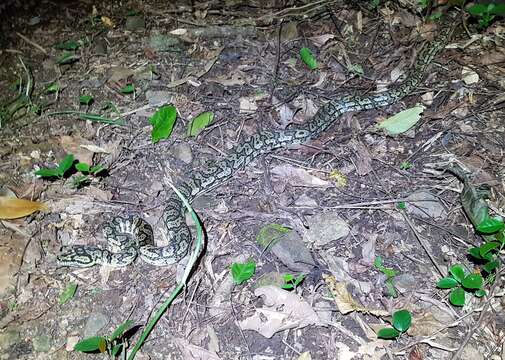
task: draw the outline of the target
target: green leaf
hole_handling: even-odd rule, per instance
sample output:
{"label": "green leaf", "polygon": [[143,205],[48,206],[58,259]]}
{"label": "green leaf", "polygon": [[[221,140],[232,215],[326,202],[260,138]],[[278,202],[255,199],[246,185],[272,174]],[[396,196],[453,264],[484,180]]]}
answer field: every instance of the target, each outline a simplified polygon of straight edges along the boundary
{"label": "green leaf", "polygon": [[63,176],[73,165],[75,159],[73,154],[67,154],[65,158],[59,163],[58,168],[58,169]]}
{"label": "green leaf", "polygon": [[111,355],[112,357],[116,357],[121,353],[123,348],[123,344],[122,343],[114,345],[111,351]]}
{"label": "green leaf", "polygon": [[376,126],[380,129],[384,129],[388,135],[397,135],[403,133],[407,131],[415,125],[421,118],[421,114],[424,110],[424,106],[419,105],[400,112],[389,118],[383,121]]}
{"label": "green leaf", "polygon": [[388,278],[387,280],[386,278],[385,284],[387,291],[388,295],[394,298],[396,298],[398,295],[394,283],[393,278]]}
{"label": "green leaf", "polygon": [[80,104],[87,105],[89,106],[93,101],[94,100],[92,96],[90,95],[81,95],[79,98],[79,100]]}
{"label": "green leaf", "polygon": [[461,265],[457,264],[450,267],[449,271],[458,282],[460,282],[464,279],[465,275],[465,271],[463,267]]}
{"label": "green leaf", "polygon": [[383,267],[383,261],[381,256],[376,256],[374,260],[374,264],[373,262],[374,267],[378,269],[379,270],[381,270]]}
{"label": "green leaf", "polygon": [[134,84],[127,84],[126,86],[122,87],[119,91],[124,94],[130,94],[134,92],[135,90]]}
{"label": "green leaf", "polygon": [[397,338],[400,334],[401,333],[397,330],[393,328],[381,328],[377,333],[377,337],[383,339],[393,339]]}
{"label": "green leaf", "polygon": [[496,260],[488,262],[484,265],[483,266],[483,270],[490,274],[500,265],[500,262]]}
{"label": "green leaf", "polygon": [[363,76],[364,75],[364,71],[362,65],[358,64],[351,64],[347,66],[348,70],[352,73],[359,76]]}
{"label": "green leaf", "polygon": [[466,9],[466,11],[472,15],[477,16],[481,15],[487,12],[487,5],[483,4],[474,4]]}
{"label": "green leaf", "polygon": [[486,291],[482,289],[480,289],[476,291],[475,294],[476,297],[480,298],[486,295]]}
{"label": "green leaf", "polygon": [[46,89],[46,92],[51,93],[55,93],[59,91],[60,89],[60,85],[57,83],[52,83],[54,84],[50,84]]}
{"label": "green leaf", "polygon": [[250,262],[242,263],[233,263],[231,267],[231,272],[234,282],[238,285],[242,284],[245,281],[249,279],[254,275],[256,267],[256,263],[252,261],[248,261]]}
{"label": "green leaf", "polygon": [[462,282],[462,286],[465,288],[470,289],[479,289],[482,287],[483,283],[483,279],[481,275],[479,274],[470,274],[464,278]]}
{"label": "green leaf", "polygon": [[459,285],[458,281],[452,277],[447,277],[442,279],[437,282],[437,287],[443,289],[448,289],[456,287]]}
{"label": "green leaf", "polygon": [[479,247],[479,252],[482,257],[484,256],[491,251],[499,247],[500,247],[500,243],[496,242],[488,242]]}
{"label": "green leaf", "polygon": [[86,175],[79,175],[73,178],[72,187],[75,188],[79,188],[91,182],[91,179]]}
{"label": "green leaf", "polygon": [[165,139],[169,137],[173,129],[177,116],[177,112],[175,107],[171,105],[165,105],[160,108],[149,120],[149,121],[153,127],[152,133],[151,134],[153,143],[158,143],[161,139]]}
{"label": "green leaf", "polygon": [[95,165],[96,166],[91,167],[90,172],[91,173],[94,175],[97,175],[102,172],[106,170],[105,167],[99,164]]}
{"label": "green leaf", "polygon": [[59,169],[57,168],[43,168],[36,171],[35,170],[35,175],[48,178],[55,177],[61,177],[62,175]]}
{"label": "green leaf", "polygon": [[94,352],[98,351],[102,353],[106,351],[107,346],[107,342],[105,338],[100,336],[95,336],[97,337],[93,337],[87,338],[79,342],[74,346],[74,350],[76,351],[85,352]]}
{"label": "green leaf", "polygon": [[301,274],[295,278],[295,276],[291,274],[284,274],[283,277],[284,284],[280,287],[287,290],[295,289],[293,288],[295,288],[302,282],[306,275],[302,274]]}
{"label": "green leaf", "polygon": [[412,168],[413,166],[413,164],[407,161],[403,162],[399,166],[401,170],[407,170]]}
{"label": "green leaf", "polygon": [[126,320],[126,321],[119,325],[110,336],[110,341],[113,341],[118,338],[122,336],[123,336],[124,333],[131,328],[134,323],[132,320]]}
{"label": "green leaf", "polygon": [[505,225],[502,218],[496,217],[490,218],[492,217],[486,217],[483,221],[478,224],[476,228],[477,230],[478,231],[484,234],[491,234],[499,231],[503,229]]}
{"label": "green leaf", "polygon": [[397,209],[401,210],[406,209],[406,203],[402,201],[397,203],[396,204]]}
{"label": "green leaf", "polygon": [[81,172],[86,172],[86,173],[90,172],[90,166],[86,163],[85,163],[80,162],[75,165],[76,170],[80,171]]}
{"label": "green leaf", "polygon": [[272,223],[267,225],[260,229],[256,238],[257,243],[265,249],[270,246],[271,246],[284,237],[284,235],[290,232],[290,229],[279,224]]}
{"label": "green leaf", "polygon": [[401,332],[403,332],[407,331],[411,324],[412,318],[412,317],[409,311],[405,310],[401,310],[394,313],[393,314],[393,325],[395,329]]}
{"label": "green leaf", "polygon": [[61,43],[56,44],[55,47],[56,49],[65,50],[75,50],[79,48],[80,46],[80,44],[76,41],[72,40],[68,40],[68,41]]}
{"label": "green leaf", "polygon": [[473,257],[477,259],[482,259],[482,256],[480,254],[480,248],[478,247],[475,247],[468,249],[468,253]]}
{"label": "green leaf", "polygon": [[212,123],[212,122],[214,118],[214,114],[211,112],[205,112],[201,113],[192,120],[188,126],[187,133],[188,136],[192,136],[195,137],[207,126]]}
{"label": "green leaf", "polygon": [[312,70],[316,69],[318,65],[316,59],[309,48],[304,47],[300,49],[300,56],[303,62]]}
{"label": "green leaf", "polygon": [[75,62],[80,58],[72,52],[69,52],[65,51],[56,61],[56,62],[58,65],[69,64]]}
{"label": "green leaf", "polygon": [[73,282],[72,282],[68,284],[66,288],[60,295],[59,300],[59,304],[62,305],[69,301],[75,295],[77,288],[77,284]]}
{"label": "green leaf", "polygon": [[457,306],[464,306],[465,302],[465,291],[460,287],[459,287],[452,290],[449,296],[449,300],[452,305]]}

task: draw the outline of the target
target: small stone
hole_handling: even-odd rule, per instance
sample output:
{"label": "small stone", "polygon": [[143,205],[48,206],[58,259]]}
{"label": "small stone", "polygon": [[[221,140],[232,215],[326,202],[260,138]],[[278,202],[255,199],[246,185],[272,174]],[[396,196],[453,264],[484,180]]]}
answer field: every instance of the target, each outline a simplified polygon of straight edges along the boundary
{"label": "small stone", "polygon": [[182,45],[181,41],[176,37],[172,35],[169,35],[157,33],[152,33],[149,39],[149,47],[153,48],[156,51],[162,52],[167,51],[172,51],[180,49]]}
{"label": "small stone", "polygon": [[424,190],[420,190],[413,193],[407,197],[406,206],[406,210],[410,213],[418,216],[424,218],[445,218],[446,214],[446,210],[436,196],[428,191]]}
{"label": "small stone", "polygon": [[310,271],[315,266],[315,262],[310,252],[306,247],[299,234],[295,231],[289,231],[288,233],[282,234],[280,238],[270,247],[271,252],[288,268],[293,271]]}
{"label": "small stone", "polygon": [[311,243],[320,247],[328,244],[331,242],[345,237],[349,234],[350,230],[349,226],[346,221],[340,218],[337,213],[328,212],[326,213],[322,213],[308,218],[309,229],[304,234],[303,238],[306,243]]}
{"label": "small stone", "polygon": [[32,345],[35,352],[47,352],[50,350],[51,344],[50,338],[46,335],[42,335],[40,336],[34,337],[32,341]]}
{"label": "small stone", "polygon": [[145,30],[145,21],[144,17],[140,16],[129,16],[126,18],[126,22],[125,26],[126,30],[131,31]]}
{"label": "small stone", "polygon": [[187,164],[191,163],[193,159],[191,148],[187,143],[182,143],[175,145],[173,148],[173,154],[175,158],[182,161]]}
{"label": "small stone", "polygon": [[172,95],[170,92],[166,91],[157,91],[148,90],[145,94],[146,98],[148,101],[149,105],[154,106],[158,106],[166,104],[172,102]]}
{"label": "small stone", "polygon": [[90,315],[87,320],[85,326],[83,334],[84,339],[85,338],[93,336],[96,336],[100,330],[106,326],[109,320],[109,317],[101,313],[97,312],[95,312]]}

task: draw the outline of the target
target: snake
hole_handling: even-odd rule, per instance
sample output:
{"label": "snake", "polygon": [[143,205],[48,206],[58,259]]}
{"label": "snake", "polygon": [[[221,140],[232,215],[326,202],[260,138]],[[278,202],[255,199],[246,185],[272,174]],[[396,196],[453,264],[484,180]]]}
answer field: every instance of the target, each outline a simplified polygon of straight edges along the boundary
{"label": "snake", "polygon": [[[452,35],[456,22],[453,12],[451,25],[441,27],[437,36],[422,47],[404,80],[387,91],[364,96],[350,95],[330,100],[320,107],[311,119],[292,128],[260,131],[240,142],[226,156],[212,162],[200,170],[191,171],[174,185],[190,204],[197,196],[219,186],[232,177],[238,171],[243,169],[259,156],[293,145],[303,144],[316,138],[334,124],[337,119],[346,113],[377,109],[396,103],[413,92],[423,81],[429,66],[438,53],[446,46]],[[107,248],[87,245],[64,246],[57,257],[58,264],[62,266],[89,267],[98,264],[120,267],[129,265],[138,257],[146,263],[157,266],[167,266],[180,261],[187,255],[192,243],[192,236],[185,219],[186,206],[176,192],[167,195],[166,206],[162,213],[161,219],[163,226],[160,230],[169,245],[163,246],[155,246],[152,227],[139,216],[124,217],[116,216],[102,228],[107,244]]]}

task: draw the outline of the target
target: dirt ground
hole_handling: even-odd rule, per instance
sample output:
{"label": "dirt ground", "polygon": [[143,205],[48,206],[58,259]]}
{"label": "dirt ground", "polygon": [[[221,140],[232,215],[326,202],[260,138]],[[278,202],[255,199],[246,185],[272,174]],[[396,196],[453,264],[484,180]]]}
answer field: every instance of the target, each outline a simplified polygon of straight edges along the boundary
{"label": "dirt ground", "polygon": [[[139,260],[124,268],[97,266],[83,269],[57,266],[56,257],[62,245],[86,244],[106,247],[100,226],[115,215],[141,215],[153,225],[158,245],[164,245],[160,218],[171,181],[183,181],[188,174],[225,155],[242,140],[262,129],[288,129],[309,120],[323,103],[349,95],[366,95],[392,88],[406,77],[419,49],[441,30],[438,22],[424,22],[421,10],[408,2],[340,1],[166,1],[99,2],[89,1],[47,1],[1,9],[0,68],[0,183],[3,195],[9,190],[21,198],[45,202],[47,209],[21,218],[0,220],[0,359],[102,359],[107,354],[83,354],[72,349],[83,338],[107,335],[129,318],[135,326],[125,337],[132,348],[155,310],[169,297],[186,265],[155,267]],[[497,21],[482,30],[468,18],[433,62],[421,86],[408,97],[383,108],[344,114],[318,139],[260,157],[223,184],[195,199],[193,206],[204,225],[206,246],[185,288],[153,330],[136,359],[505,359],[505,324],[502,270],[483,286],[488,296],[467,295],[464,308],[451,305],[448,291],[435,286],[453,264],[462,264],[470,274],[483,271],[468,255],[468,248],[484,244],[465,213],[460,200],[461,182],[451,174],[434,172],[435,164],[455,160],[471,173],[472,183],[491,186],[490,213],[505,215],[504,22]],[[61,178],[44,179],[34,174],[37,169],[56,167],[68,153],[81,162],[105,167],[107,171],[78,186],[78,174],[69,172]],[[409,131],[394,136],[375,126],[391,116],[420,103],[426,108],[417,122]],[[177,108],[177,120],[170,138],[152,143],[150,117],[165,103]],[[395,340],[377,339],[376,330],[390,326],[391,314],[404,308],[413,315],[411,328]],[[249,261],[256,263],[255,276],[240,285],[233,282],[230,265]],[[189,123],[201,112],[213,112],[214,121],[197,136],[187,136]],[[305,274],[303,281],[291,290],[280,289],[284,274]],[[299,58],[302,47],[310,48],[319,65],[312,71]],[[33,90],[17,111],[9,111],[9,104],[31,83]],[[280,232],[283,238],[264,249],[258,235]],[[378,257],[396,273],[391,279],[374,264]],[[62,293],[74,283],[76,293],[62,304]],[[102,121],[82,119],[83,114],[99,114]],[[78,100],[85,94],[94,98],[89,105]]]}

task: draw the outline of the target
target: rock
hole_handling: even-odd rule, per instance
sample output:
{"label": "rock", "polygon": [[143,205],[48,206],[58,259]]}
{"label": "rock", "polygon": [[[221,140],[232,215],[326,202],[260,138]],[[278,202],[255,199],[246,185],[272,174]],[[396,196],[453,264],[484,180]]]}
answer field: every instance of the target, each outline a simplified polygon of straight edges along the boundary
{"label": "rock", "polygon": [[145,28],[145,21],[144,17],[136,15],[134,16],[129,16],[126,18],[126,22],[125,26],[126,30],[131,31],[135,31],[144,30]]}
{"label": "rock", "polygon": [[147,90],[145,94],[146,98],[148,101],[149,105],[154,106],[160,106],[172,102],[172,95],[170,92],[166,91],[159,91]]}
{"label": "rock", "polygon": [[177,37],[172,35],[162,34],[154,32],[149,38],[149,42],[148,46],[152,48],[156,51],[162,52],[169,51],[176,51],[181,49],[182,43]]}
{"label": "rock", "polygon": [[446,217],[446,211],[444,207],[437,197],[428,191],[424,190],[420,190],[413,193],[407,197],[406,206],[406,210],[410,213],[418,216],[424,218],[436,218],[438,219]]}
{"label": "rock", "polygon": [[187,143],[182,143],[175,145],[173,148],[173,154],[175,158],[182,161],[187,164],[191,163],[193,159],[191,148]]}
{"label": "rock", "polygon": [[304,233],[303,239],[306,243],[310,243],[320,247],[328,244],[333,241],[346,237],[349,233],[350,229],[346,221],[340,218],[336,212],[327,212],[325,213],[321,213],[308,218],[309,229]]}
{"label": "rock", "polygon": [[32,341],[32,345],[35,352],[47,352],[50,350],[51,344],[50,338],[46,335],[42,335],[40,336],[34,337]]}
{"label": "rock", "polygon": [[98,312],[93,312],[88,318],[86,322],[83,334],[84,339],[85,338],[93,336],[96,336],[100,330],[106,326],[108,322],[110,317]]}

